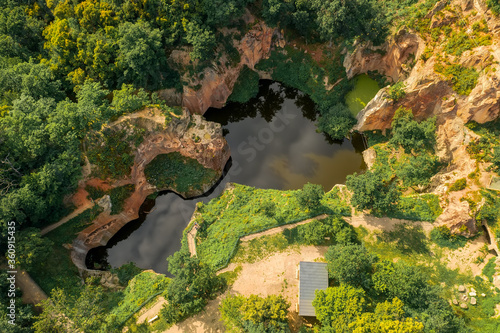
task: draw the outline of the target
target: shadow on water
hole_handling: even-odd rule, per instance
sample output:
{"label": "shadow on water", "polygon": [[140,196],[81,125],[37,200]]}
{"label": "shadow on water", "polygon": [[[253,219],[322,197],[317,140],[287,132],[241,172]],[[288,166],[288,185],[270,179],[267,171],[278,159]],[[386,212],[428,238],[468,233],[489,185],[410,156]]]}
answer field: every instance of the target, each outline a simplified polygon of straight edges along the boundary
{"label": "shadow on water", "polygon": [[160,273],[167,273],[166,258],[180,248],[180,238],[198,202],[207,202],[221,193],[227,182],[239,183],[260,188],[285,189],[298,189],[308,182],[320,184],[328,191],[336,184],[344,183],[347,175],[366,169],[361,153],[365,147],[361,135],[354,134],[350,140],[334,141],[316,130],[317,108],[311,99],[299,90],[287,87],[277,82],[261,80],[258,96],[243,104],[237,103],[229,103],[222,109],[209,109],[204,115],[207,120],[220,123],[223,128],[223,133],[231,149],[231,160],[226,166],[224,176],[210,191],[202,196],[185,200],[174,193],[163,192],[154,200],[148,200],[142,205],[139,219],[132,221],[125,226],[105,246],[90,250],[85,264],[92,269],[96,263],[104,268],[117,267],[132,261],[140,268],[153,270]]}

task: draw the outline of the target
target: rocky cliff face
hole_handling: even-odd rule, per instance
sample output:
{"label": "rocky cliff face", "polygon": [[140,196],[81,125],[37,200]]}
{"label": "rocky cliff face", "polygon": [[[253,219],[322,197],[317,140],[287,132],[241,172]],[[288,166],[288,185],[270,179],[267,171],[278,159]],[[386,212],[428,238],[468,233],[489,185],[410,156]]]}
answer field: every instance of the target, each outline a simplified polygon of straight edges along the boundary
{"label": "rocky cliff face", "polygon": [[[407,107],[412,109],[416,119],[424,119],[432,115],[437,115],[439,124],[445,123],[444,119],[451,116],[461,118],[464,124],[472,120],[483,123],[496,119],[500,111],[499,99],[500,95],[500,68],[498,64],[500,60],[500,50],[495,46],[500,40],[500,22],[486,11],[483,1],[473,1],[456,0],[451,4],[466,10],[460,15],[467,16],[473,11],[480,12],[483,16],[477,15],[476,20],[485,17],[493,40],[491,46],[481,46],[465,52],[459,57],[450,56],[451,60],[469,68],[474,67],[480,74],[477,84],[468,96],[462,96],[454,92],[449,81],[443,75],[436,73],[434,69],[438,56],[446,53],[442,48],[435,50],[434,55],[425,61],[420,58],[427,45],[423,39],[414,34],[402,31],[394,38],[379,48],[374,48],[370,45],[358,46],[353,53],[346,56],[344,64],[348,74],[352,76],[374,70],[391,77],[394,81],[401,80],[405,81],[407,96],[401,101],[394,103],[386,99],[387,95],[386,89],[382,89],[377,95],[358,115],[358,122],[356,129],[360,131],[389,128],[395,110],[401,106]],[[437,2],[435,9],[428,14],[431,19],[431,25],[438,26],[446,23],[449,18],[445,15],[435,15],[444,7],[445,1]],[[416,59],[415,66],[410,70],[408,66],[408,59]]]}
{"label": "rocky cliff face", "polygon": [[[500,111],[500,51],[497,46],[500,41],[500,20],[489,13],[483,0],[454,0],[450,4],[459,14],[454,16],[443,10],[448,2],[440,0],[427,16],[431,28],[449,25],[462,17],[469,17],[470,23],[486,20],[489,33],[492,37],[492,45],[478,46],[459,55],[451,55],[446,53],[443,45],[431,46],[428,39],[424,39],[415,34],[402,31],[381,47],[375,48],[370,45],[358,45],[352,53],[347,54],[344,64],[349,77],[375,70],[390,77],[395,81],[404,81],[406,88],[406,97],[399,101],[393,102],[387,98],[387,87],[380,90],[377,94],[358,115],[358,122],[355,129],[361,131],[389,129],[395,112],[399,107],[411,108],[416,119],[421,120],[435,115],[437,120],[437,133],[436,152],[441,161],[447,163],[448,167],[433,178],[430,191],[439,195],[444,212],[434,224],[448,226],[453,231],[469,235],[476,232],[475,209],[462,199],[468,194],[488,185],[491,174],[486,171],[483,165],[479,166],[482,177],[462,191],[448,192],[448,187],[458,179],[465,178],[478,167],[476,161],[471,158],[466,150],[467,143],[477,138],[475,134],[464,126],[469,120],[484,123],[498,118]],[[468,96],[459,95],[454,91],[450,81],[442,75],[435,72],[435,65],[443,62],[443,58],[451,63],[459,64],[467,68],[474,68],[480,74],[477,83]],[[426,48],[433,50],[433,55],[424,61],[421,56]],[[412,68],[409,67],[413,58],[416,62]],[[467,33],[473,35],[470,27]],[[366,152],[368,160],[371,155]]]}
{"label": "rocky cliff face", "polygon": [[[240,41],[234,41],[235,46],[239,53],[241,59],[238,64],[232,65],[225,55],[212,67],[204,69],[203,73],[197,75],[189,86],[184,87],[182,99],[182,105],[188,109],[191,113],[198,114],[203,114],[208,108],[213,107],[220,108],[224,106],[232,91],[233,87],[236,82],[240,72],[244,65],[252,69],[262,59],[268,57],[271,48],[273,36],[280,35],[276,29],[268,27],[262,22],[256,23],[254,18],[247,18],[249,24],[255,23],[250,31],[246,33]],[[189,60],[189,55],[185,51],[183,58]],[[192,88],[196,86],[201,88],[198,89]]]}
{"label": "rocky cliff face", "polygon": [[139,217],[139,209],[147,196],[157,191],[168,190],[176,190],[172,188],[157,188],[147,182],[144,172],[145,167],[158,155],[174,152],[178,152],[187,157],[195,159],[206,168],[210,168],[216,171],[218,176],[209,183],[203,185],[203,190],[184,193],[178,193],[185,197],[201,195],[212,187],[221,175],[230,155],[230,149],[222,134],[222,130],[219,124],[205,121],[200,115],[191,116],[186,109],[181,117],[176,117],[165,127],[165,116],[162,116],[158,110],[147,109],[124,117],[109,125],[119,127],[126,122],[141,128],[146,131],[144,141],[137,147],[133,166],[129,177],[118,181],[108,180],[111,186],[116,187],[128,184],[135,184],[135,192],[124,202],[124,210],[116,215],[110,215],[109,209],[100,214],[91,226],[82,231],[74,242],[71,257],[75,265],[83,272],[88,271],[85,264],[85,258],[88,251],[92,248],[106,244],[113,235],[127,223]]}

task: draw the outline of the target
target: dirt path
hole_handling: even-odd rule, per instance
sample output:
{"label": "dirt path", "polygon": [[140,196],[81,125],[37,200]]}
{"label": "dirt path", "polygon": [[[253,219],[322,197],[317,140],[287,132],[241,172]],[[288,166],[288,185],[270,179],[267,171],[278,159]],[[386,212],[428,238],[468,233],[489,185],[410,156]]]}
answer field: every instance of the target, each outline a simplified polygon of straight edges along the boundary
{"label": "dirt path", "polygon": [[203,312],[187,319],[165,331],[164,333],[200,333],[207,332],[214,333],[225,332],[223,324],[220,320],[220,314],[218,308],[221,301],[229,295],[238,294],[246,296],[257,294],[263,297],[274,294],[282,294],[290,303],[290,321],[292,326],[296,327],[301,323],[301,319],[295,311],[298,300],[298,287],[299,281],[296,277],[296,269],[300,261],[310,261],[321,260],[327,250],[328,246],[300,246],[300,247],[273,254],[265,259],[254,263],[244,263],[240,264],[242,269],[238,277],[232,286],[230,286],[227,292],[216,299],[209,302]]}
{"label": "dirt path", "polygon": [[320,220],[325,218],[329,216],[330,215],[324,214],[308,219],[294,223],[280,226],[266,230],[262,232],[256,233],[243,237],[239,238],[241,242],[246,242],[251,240],[262,236],[275,234],[280,233],[285,230],[287,229],[291,229],[297,226],[309,223],[316,220]]}
{"label": "dirt path", "polygon": [[42,236],[55,229],[77,216],[86,210],[93,207],[95,203],[89,202],[74,211],[70,214],[63,218],[59,221],[42,229],[40,233]]}
{"label": "dirt path", "polygon": [[415,221],[399,219],[384,217],[382,218],[364,214],[365,213],[360,213],[356,214],[353,212],[351,218],[345,218],[346,221],[354,227],[358,227],[362,226],[370,231],[391,231],[397,225],[403,223],[409,223],[413,225],[421,225],[426,234],[429,234],[433,228],[433,224],[429,222]]}
{"label": "dirt path", "polygon": [[189,251],[191,255],[191,257],[196,256],[197,256],[196,247],[196,239],[197,229],[194,225],[189,232],[187,234],[187,238]]}
{"label": "dirt path", "polygon": [[139,316],[137,323],[142,323],[151,319],[160,313],[160,311],[165,304],[167,304],[167,301],[161,296],[159,296],[154,305]]}
{"label": "dirt path", "polygon": [[220,296],[213,300],[209,301],[207,305],[202,312],[183,321],[173,326],[167,330],[162,333],[221,333],[226,331],[223,324],[220,320],[220,316],[218,308],[225,294]]}
{"label": "dirt path", "polygon": [[22,300],[24,304],[30,304],[37,305],[42,301],[48,298],[44,291],[40,288],[36,282],[32,279],[26,271],[22,270],[18,270],[16,276],[16,286],[21,289],[22,293]]}

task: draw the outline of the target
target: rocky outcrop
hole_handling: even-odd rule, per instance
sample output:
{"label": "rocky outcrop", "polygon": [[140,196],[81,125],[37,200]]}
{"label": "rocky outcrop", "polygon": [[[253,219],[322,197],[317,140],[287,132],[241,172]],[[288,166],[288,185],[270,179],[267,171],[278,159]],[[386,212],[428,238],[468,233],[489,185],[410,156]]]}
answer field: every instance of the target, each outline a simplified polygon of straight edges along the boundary
{"label": "rocky outcrop", "polygon": [[85,259],[88,251],[92,248],[104,245],[127,223],[139,217],[139,209],[147,196],[157,191],[168,190],[176,190],[172,188],[157,188],[147,182],[144,172],[145,167],[158,155],[174,152],[178,152],[187,157],[195,159],[205,167],[215,170],[218,176],[209,183],[203,185],[203,191],[191,191],[178,194],[187,197],[201,195],[212,187],[221,175],[230,155],[230,150],[226,141],[223,137],[220,124],[205,121],[200,115],[191,116],[186,109],[181,117],[177,117],[172,114],[173,119],[165,126],[165,116],[161,115],[159,110],[148,109],[122,117],[109,126],[118,127],[125,123],[131,124],[146,131],[143,142],[136,148],[134,162],[130,176],[118,181],[108,181],[114,186],[122,186],[128,184],[135,184],[135,192],[125,200],[123,211],[116,215],[112,215],[109,209],[100,214],[89,227],[82,231],[74,241],[71,256],[74,263],[81,272],[92,272],[86,268]]}
{"label": "rocky outcrop", "polygon": [[[278,36],[280,35],[277,29],[268,27],[265,23],[261,22],[256,23],[255,19],[250,17],[247,23],[255,25],[248,31],[240,41],[232,41],[240,55],[240,62],[232,65],[225,54],[211,67],[206,68],[194,78],[190,78],[191,82],[189,86],[184,86],[182,101],[182,105],[188,109],[191,113],[202,114],[210,107],[220,108],[224,106],[232,91],[233,87],[236,82],[240,72],[244,65],[254,70],[255,65],[262,59],[268,57],[272,46],[273,36]],[[183,57],[177,57],[184,59],[189,59],[189,55],[186,51]]]}
{"label": "rocky outcrop", "polygon": [[415,34],[409,33],[402,29],[398,34],[380,46],[374,47],[371,43],[365,44],[356,44],[353,53],[347,52],[343,64],[346,69],[347,77],[350,79],[357,75],[371,71],[376,71],[390,78],[395,82],[400,80],[408,75],[408,68],[406,64],[418,58],[423,49],[420,47],[425,43]]}
{"label": "rocky outcrop", "polygon": [[[346,56],[344,64],[348,74],[352,76],[361,73],[365,73],[370,70],[376,70],[395,79],[404,79],[407,94],[405,98],[397,103],[393,103],[386,99],[386,90],[382,89],[377,95],[358,115],[358,122],[355,129],[361,131],[389,128],[395,111],[401,106],[411,108],[416,119],[424,119],[435,114],[438,118],[438,123],[444,123],[445,119],[451,117],[460,117],[465,124],[472,120],[483,123],[496,119],[500,112],[500,68],[498,64],[500,60],[500,50],[493,46],[481,46],[465,52],[459,57],[454,57],[453,61],[469,68],[474,67],[480,74],[477,84],[468,96],[462,96],[454,92],[448,79],[434,71],[437,60],[435,55],[425,61],[420,59],[420,55],[426,46],[424,41],[412,34],[400,32],[393,42],[388,42],[379,48],[374,48],[380,53],[375,53],[370,45],[358,46],[353,54]],[[496,18],[490,17],[485,13],[493,39],[493,45],[500,43],[500,24]],[[416,63],[412,70],[406,75],[404,59],[400,54],[404,55],[415,50]],[[456,4],[471,10],[482,11],[481,6],[475,2],[473,7],[469,2],[457,1]],[[433,24],[437,25],[450,18],[444,14],[434,18],[431,14]],[[437,49],[435,54],[443,54],[445,50]],[[431,13],[436,13],[440,6],[441,1]],[[398,45],[404,45],[403,52],[398,49]]]}
{"label": "rocky outcrop", "polygon": [[[447,1],[439,1],[426,17],[430,22],[430,27],[441,27],[455,22],[459,16],[469,17],[469,26],[485,18],[492,37],[492,45],[480,46],[463,53],[459,56],[447,55],[442,45],[428,46],[423,39],[412,34],[402,31],[391,41],[378,48],[374,48],[370,45],[358,45],[353,53],[346,56],[344,64],[349,77],[375,69],[395,80],[404,80],[406,95],[402,100],[395,102],[388,99],[387,88],[381,89],[377,94],[358,115],[358,122],[355,129],[359,131],[382,130],[390,128],[395,111],[400,107],[411,108],[417,121],[436,116],[436,153],[441,162],[448,164],[447,168],[433,177],[429,191],[439,195],[444,210],[434,225],[447,225],[453,232],[468,236],[477,232],[477,224],[475,218],[477,207],[471,207],[465,197],[486,186],[491,175],[467,153],[466,148],[471,140],[476,140],[478,136],[464,126],[470,121],[483,123],[498,119],[500,111],[500,66],[500,51],[496,46],[500,41],[500,20],[486,11],[484,1],[456,0],[450,5],[456,10],[460,8],[465,13],[449,13],[444,9]],[[468,96],[459,95],[453,89],[449,78],[435,72],[436,63],[443,65],[446,61],[461,65],[467,68],[475,68],[479,75],[477,83]],[[467,188],[461,191],[449,191],[449,186],[462,177],[468,179]],[[407,66],[410,52],[415,54],[416,63],[410,71]],[[425,60],[420,57],[426,47],[435,53]],[[472,173],[477,172],[479,166],[481,177],[473,181],[467,177]],[[363,155],[370,160],[371,152]],[[481,14],[468,15],[473,11]]]}

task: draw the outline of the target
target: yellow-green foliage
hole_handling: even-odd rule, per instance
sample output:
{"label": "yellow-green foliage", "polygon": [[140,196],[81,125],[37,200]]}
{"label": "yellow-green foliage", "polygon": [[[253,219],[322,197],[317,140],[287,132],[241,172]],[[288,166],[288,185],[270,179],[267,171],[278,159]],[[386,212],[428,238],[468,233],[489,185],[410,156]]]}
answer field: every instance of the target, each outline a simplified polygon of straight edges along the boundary
{"label": "yellow-green foliage", "polygon": [[102,132],[94,132],[88,134],[87,143],[89,145],[87,155],[91,164],[98,165],[97,175],[103,179],[109,177],[117,179],[127,175],[131,172],[131,168],[133,164],[134,156],[133,147],[137,147],[142,141],[145,130],[134,126],[130,125],[128,129],[124,129],[118,130],[106,127]]}
{"label": "yellow-green foliage", "polygon": [[[342,201],[338,196],[336,190],[326,195],[322,200],[322,206],[313,211],[299,205],[295,194],[300,190],[283,191],[268,189],[258,189],[248,186],[234,184],[233,188],[226,191],[218,197],[212,200],[207,204],[200,204],[198,208],[200,228],[198,232],[198,245],[197,249],[198,257],[203,261],[215,267],[220,267],[226,264],[234,253],[239,237],[291,222],[299,221],[325,212],[337,214],[345,213],[348,208],[343,206]],[[276,206],[274,216],[270,217],[262,208],[266,202],[273,202]]]}
{"label": "yellow-green foliage", "polygon": [[116,324],[120,324],[130,315],[134,313],[136,309],[144,303],[147,299],[160,292],[166,291],[167,287],[170,282],[170,279],[161,274],[157,274],[153,272],[142,272],[133,278],[123,292],[123,298],[117,307],[113,308],[110,314]]}
{"label": "yellow-green foliage", "polygon": [[440,63],[436,63],[434,70],[438,73],[442,74],[449,80],[453,87],[454,91],[461,95],[469,95],[472,90],[476,85],[479,77],[479,73],[473,68],[468,68],[463,66],[459,64],[448,64],[444,65]]}
{"label": "yellow-green foliage", "polygon": [[467,184],[467,182],[466,178],[461,178],[456,181],[449,187],[449,191],[460,191],[466,188]]}

